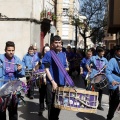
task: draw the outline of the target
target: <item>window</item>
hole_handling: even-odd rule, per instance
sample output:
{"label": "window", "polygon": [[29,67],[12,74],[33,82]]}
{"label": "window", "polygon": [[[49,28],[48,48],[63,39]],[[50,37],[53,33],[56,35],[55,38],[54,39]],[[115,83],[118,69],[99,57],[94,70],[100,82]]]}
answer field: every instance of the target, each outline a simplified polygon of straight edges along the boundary
{"label": "window", "polygon": [[63,15],[67,15],[68,11],[68,8],[63,8],[62,16]]}

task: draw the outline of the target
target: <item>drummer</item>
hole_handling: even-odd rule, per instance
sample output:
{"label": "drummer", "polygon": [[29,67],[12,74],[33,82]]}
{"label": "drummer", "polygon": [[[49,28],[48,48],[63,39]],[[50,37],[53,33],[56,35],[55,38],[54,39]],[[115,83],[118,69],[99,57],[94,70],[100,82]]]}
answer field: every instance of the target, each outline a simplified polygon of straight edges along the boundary
{"label": "drummer", "polygon": [[[91,60],[86,63],[88,71],[90,72],[90,78],[92,78],[97,74],[100,72],[105,73],[105,70],[106,66],[108,63],[107,59],[104,57],[103,57],[105,53],[105,52],[104,48],[100,47],[99,46],[96,50],[97,54],[96,56],[93,56],[89,59]],[[103,90],[101,89],[98,90],[99,94],[98,99],[99,102],[98,109],[103,111],[104,110],[101,105],[102,96]],[[91,69],[90,67],[91,65]]]}
{"label": "drummer", "polygon": [[[0,71],[0,80],[9,80],[7,81],[11,80],[15,80],[19,78],[24,76],[25,74],[24,69],[22,67],[22,62],[18,57],[14,55],[15,51],[15,46],[14,42],[10,41],[7,41],[6,43],[5,50],[5,54],[1,54],[0,57],[0,66],[1,64]],[[13,98],[10,106],[8,106],[9,118],[9,120],[18,120],[18,115],[17,111],[18,105],[18,101],[13,101]],[[2,110],[2,112],[0,109],[0,120],[6,120],[6,110]],[[5,82],[4,83],[1,81],[0,82],[0,88]]]}
{"label": "drummer", "polygon": [[116,46],[115,51],[115,53],[114,58],[111,58],[108,63],[108,65],[106,69],[106,75],[108,79],[109,83],[109,108],[107,118],[107,120],[112,120],[112,119],[114,116],[114,114],[116,110],[118,105],[119,105],[120,99],[120,88],[118,87],[118,83],[120,86],[120,45],[118,46]]}
{"label": "drummer", "polygon": [[[43,112],[45,109],[45,104],[44,103],[46,99],[46,108],[47,106],[46,93],[46,81],[44,80],[43,79],[42,83],[40,81],[41,85],[39,89],[39,106],[40,104],[39,109],[39,113],[38,113],[41,117],[43,113]],[[38,63],[35,67],[35,70],[41,69],[39,70],[44,69],[44,68],[43,64],[41,64],[43,56],[44,58],[45,53],[49,51],[50,49],[50,48],[47,44],[45,47],[44,45],[41,56],[41,61],[40,59],[39,65]],[[43,78],[44,79],[46,79],[46,78],[47,77]],[[43,83],[43,81],[44,81],[44,82]]]}
{"label": "drummer", "polygon": [[[28,49],[28,53],[24,56],[22,60],[24,67],[26,67],[26,70],[30,71],[31,73],[36,64],[39,60],[39,58],[34,54],[34,50],[33,46],[30,46]],[[34,82],[30,82],[30,76],[25,78],[27,79],[27,83],[29,86],[29,88],[27,96],[31,99],[35,98],[34,97]]]}
{"label": "drummer", "polygon": [[92,51],[90,50],[89,49],[86,53],[86,57],[85,57],[81,60],[80,67],[80,74],[81,74],[84,81],[85,87],[87,90],[87,82],[86,77],[88,73],[89,75],[88,70],[86,67],[86,62],[88,62],[92,56]]}
{"label": "drummer", "polygon": [[40,60],[41,54],[41,53],[37,51],[37,46],[35,44],[33,47],[34,50],[34,54],[37,60]]}
{"label": "drummer", "polygon": [[[63,75],[59,69],[58,68],[51,55],[51,53],[52,52],[48,51],[43,58],[42,63],[45,67],[46,72],[47,76],[47,95],[48,111],[48,120],[57,120],[59,119],[60,109],[54,107],[54,100],[55,94],[54,90],[56,90],[58,86],[64,86],[65,84],[65,79]],[[57,35],[55,36],[53,36],[51,40],[51,49],[54,50],[59,59],[65,68],[67,66],[66,63],[66,58],[64,53],[59,51],[61,50],[61,37]]]}

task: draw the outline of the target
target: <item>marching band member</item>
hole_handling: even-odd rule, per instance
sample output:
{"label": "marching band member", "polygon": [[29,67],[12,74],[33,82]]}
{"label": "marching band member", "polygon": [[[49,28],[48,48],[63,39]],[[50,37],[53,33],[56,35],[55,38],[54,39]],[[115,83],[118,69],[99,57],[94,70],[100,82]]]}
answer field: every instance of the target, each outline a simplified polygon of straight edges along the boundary
{"label": "marching band member", "polygon": [[109,60],[108,65],[106,69],[106,75],[108,79],[109,83],[109,108],[107,116],[107,120],[112,120],[112,119],[114,116],[114,114],[116,110],[118,105],[119,105],[120,99],[120,91],[119,89],[120,85],[119,87],[120,81],[120,46],[116,46],[115,55],[115,57],[110,59],[110,62]]}
{"label": "marching band member", "polygon": [[[51,53],[49,50],[45,55],[42,60],[42,64],[44,64],[47,76],[47,95],[48,111],[48,120],[58,120],[59,118],[60,109],[54,107],[54,99],[55,95],[54,90],[56,90],[58,86],[64,86],[65,84],[65,79],[62,73],[58,68],[51,55]],[[66,67],[66,58],[64,53],[62,52],[60,52],[61,46],[61,38],[57,35],[55,36],[53,36],[51,40],[51,49],[55,51],[56,54],[60,60],[64,67]]]}
{"label": "marching band member", "polygon": [[[34,54],[34,50],[33,46],[30,46],[28,49],[28,53],[24,56],[22,61],[24,66],[25,68],[26,66],[26,69],[32,72],[32,71],[35,66],[37,61],[38,62],[39,61],[38,57]],[[30,77],[26,77],[27,81],[28,86],[29,84],[28,97],[31,99],[35,98],[34,97],[34,82],[30,82],[29,79],[30,81]]]}
{"label": "marching band member", "polygon": [[[41,116],[42,115],[44,110],[45,110],[45,106],[44,103],[46,96],[46,83],[41,83],[41,85],[39,89],[39,106],[40,104],[39,109],[39,115]],[[42,52],[41,56],[42,54],[41,59],[38,65],[35,66],[35,70],[42,69],[44,69],[44,67],[42,63],[41,64],[42,60],[43,56],[44,58],[45,53],[49,51],[50,49],[50,47],[48,46],[44,46]],[[46,107],[47,105],[47,99],[46,101]],[[44,79],[44,78],[43,77],[43,79]]]}
{"label": "marching band member", "polygon": [[92,56],[92,51],[90,50],[89,49],[86,53],[86,57],[83,58],[80,64],[80,74],[81,74],[84,81],[85,87],[86,89],[87,86],[87,84],[86,75],[91,73],[88,72],[87,66],[86,68],[86,63],[91,60],[90,59]]}
{"label": "marching band member", "polygon": [[[89,59],[91,60],[86,63],[89,73],[90,72],[91,72],[90,75],[91,80],[96,74],[100,72],[105,73],[105,70],[101,71],[104,67],[105,69],[108,62],[106,58],[104,57],[103,57],[105,52],[103,48],[102,47],[98,47],[96,53],[97,51],[97,55],[95,56],[93,56]],[[99,103],[98,108],[100,110],[104,110],[101,105],[102,95],[103,90],[101,89],[98,90],[99,94],[98,99]],[[91,68],[88,66],[92,65],[92,71]]]}
{"label": "marching band member", "polygon": [[66,54],[67,60],[69,63],[69,72],[68,72],[71,77],[72,75],[73,70],[74,72],[74,64],[75,54],[73,52],[71,47],[69,46],[67,46],[67,49]]}
{"label": "marching band member", "polygon": [[37,46],[34,45],[33,47],[34,51],[34,56],[36,57],[37,61],[40,60],[41,54],[41,53],[37,51]]}
{"label": "marching band member", "polygon": [[[14,55],[15,51],[15,46],[14,42],[10,41],[9,41],[7,42],[6,43],[5,50],[5,54],[1,54],[0,57],[0,65],[1,63],[0,72],[0,80],[4,80],[6,81],[5,82],[1,81],[0,82],[0,87],[8,81],[13,80],[17,80],[19,78],[24,76],[25,74],[24,69],[22,67],[22,62],[18,57]],[[17,100],[15,104],[15,100],[14,102],[12,97],[11,103],[8,107],[9,116],[9,120],[18,120],[18,114],[17,112],[18,102]],[[0,120],[6,120],[6,110],[4,111],[0,111]]]}

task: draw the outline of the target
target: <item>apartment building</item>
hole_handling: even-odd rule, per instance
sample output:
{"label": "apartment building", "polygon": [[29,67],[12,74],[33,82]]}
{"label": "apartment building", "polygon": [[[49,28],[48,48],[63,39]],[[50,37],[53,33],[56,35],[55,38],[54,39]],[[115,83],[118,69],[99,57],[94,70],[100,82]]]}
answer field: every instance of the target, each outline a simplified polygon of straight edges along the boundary
{"label": "apartment building", "polygon": [[105,48],[108,49],[112,49],[116,44],[116,34],[112,33],[108,33],[108,28],[106,28],[108,27],[104,28],[104,33],[105,37],[104,38]]}
{"label": "apartment building", "polygon": [[74,44],[75,38],[75,25],[74,27],[71,23],[71,18],[69,16],[71,13],[73,16],[77,15],[78,17],[79,8],[80,10],[79,0],[57,0],[57,25],[56,23],[57,35],[58,33],[61,37],[63,41],[64,45],[64,46],[68,46],[67,45],[72,43],[73,42]]}
{"label": "apartment building", "polygon": [[[114,34],[113,37],[114,39],[115,37],[115,46],[116,44],[119,45],[120,43],[120,9],[119,4],[120,6],[120,0],[108,0],[108,12],[107,10],[108,18],[108,29],[107,33],[111,34],[110,35]],[[109,39],[108,42],[110,45],[108,46],[113,46],[113,45],[110,41]]]}

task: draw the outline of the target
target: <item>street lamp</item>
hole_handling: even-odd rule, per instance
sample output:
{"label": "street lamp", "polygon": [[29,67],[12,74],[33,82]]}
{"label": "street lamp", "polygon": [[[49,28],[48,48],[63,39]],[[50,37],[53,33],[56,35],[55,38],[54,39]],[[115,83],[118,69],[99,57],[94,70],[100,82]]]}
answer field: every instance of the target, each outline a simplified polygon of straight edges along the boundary
{"label": "street lamp", "polygon": [[59,30],[57,30],[57,35],[59,35]]}

